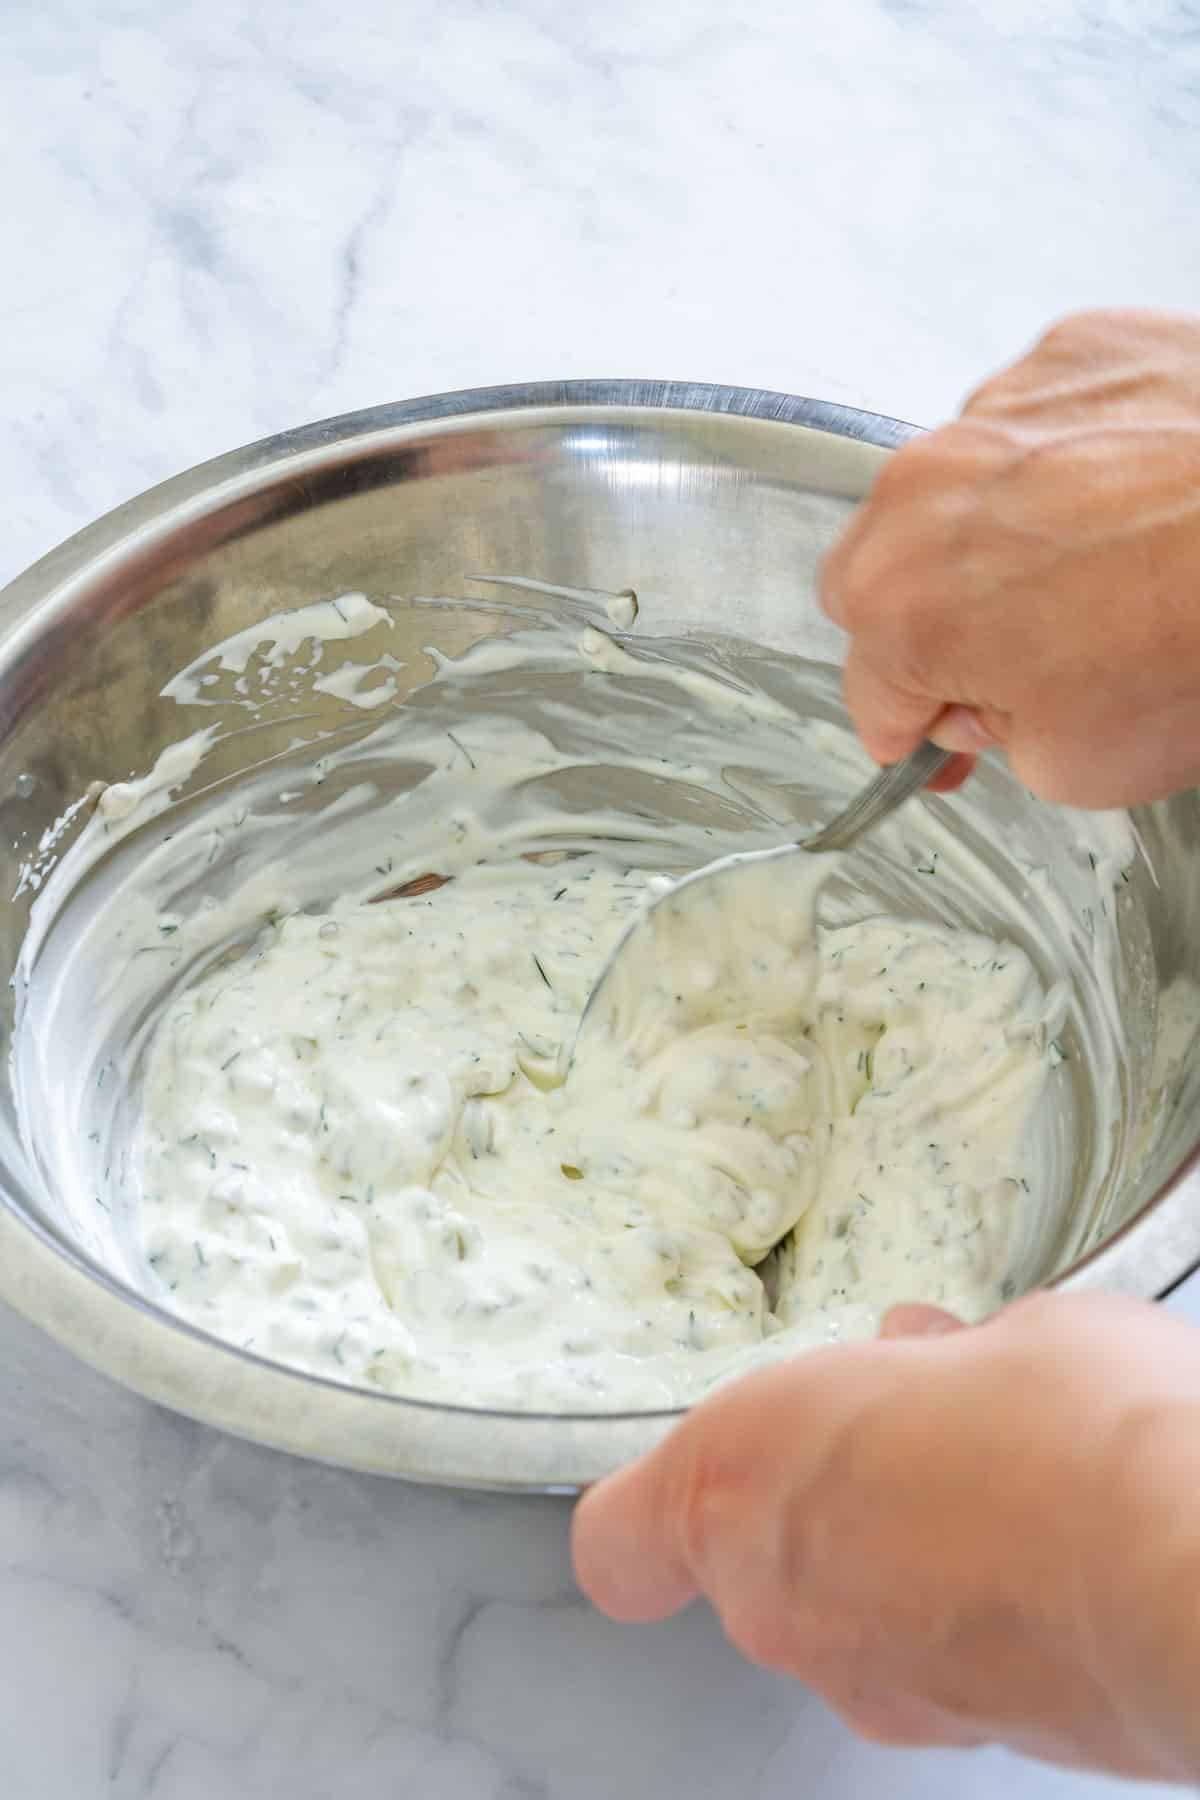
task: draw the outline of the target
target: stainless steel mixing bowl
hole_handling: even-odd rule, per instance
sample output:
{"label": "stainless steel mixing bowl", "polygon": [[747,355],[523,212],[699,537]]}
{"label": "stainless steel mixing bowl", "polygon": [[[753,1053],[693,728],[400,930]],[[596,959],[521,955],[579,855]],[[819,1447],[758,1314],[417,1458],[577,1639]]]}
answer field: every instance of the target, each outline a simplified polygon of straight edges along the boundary
{"label": "stainless steel mixing bowl", "polygon": [[[17,896],[21,863],[89,783],[143,771],[180,732],[178,710],[159,695],[165,681],[201,649],[268,612],[354,589],[377,595],[461,596],[476,573],[513,574],[593,589],[636,588],[645,609],[688,627],[709,627],[816,659],[838,660],[842,641],[814,607],[815,564],[887,455],[912,429],[882,417],[786,395],[697,385],[592,381],[483,390],[404,403],[307,427],[215,460],[130,502],[47,556],[5,590],[0,607],[0,811],[6,891]],[[255,1439],[338,1463],[437,1482],[531,1489],[574,1489],[648,1447],[675,1415],[556,1417],[474,1411],[362,1392],[259,1360],[173,1319],[96,1262],[72,1231],[21,1145],[8,1087],[0,1101],[0,1295],[83,1357],[151,1398]],[[1150,870],[1139,899],[1138,1054],[1152,1076],[1135,1165],[1103,1223],[1104,1240],[1058,1278],[1064,1287],[1099,1287],[1150,1297],[1164,1294],[1200,1261],[1196,1028],[1200,1016],[1200,802],[1189,794],[1136,815]],[[0,955],[13,972],[32,897],[27,886],[2,915]],[[477,630],[450,605],[437,610],[439,647],[454,652]],[[432,631],[426,610],[408,647],[416,657]]]}

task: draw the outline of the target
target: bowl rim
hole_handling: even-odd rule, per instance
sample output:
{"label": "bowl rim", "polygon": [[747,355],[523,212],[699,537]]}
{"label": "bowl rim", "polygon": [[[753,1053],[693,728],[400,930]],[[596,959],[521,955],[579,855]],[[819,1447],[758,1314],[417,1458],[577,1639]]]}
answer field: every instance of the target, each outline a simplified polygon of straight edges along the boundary
{"label": "bowl rim", "polygon": [[421,436],[421,426],[463,432],[498,414],[560,413],[570,410],[597,409],[613,414],[651,410],[740,418],[761,424],[805,428],[887,451],[895,449],[925,428],[846,404],[771,390],[677,380],[630,378],[584,378],[505,384],[435,393],[336,415],[254,440],[185,469],[124,500],[56,545],[0,587],[0,634],[19,608],[35,596],[43,601],[84,569],[98,574],[99,559],[161,540],[193,517],[204,517],[283,474],[295,477],[332,459],[349,444],[367,448],[370,440],[401,443]]}
{"label": "bowl rim", "polygon": [[[128,499],[65,540],[0,589],[0,682],[16,641],[50,612],[69,609],[79,590],[199,521],[268,486],[342,460],[351,445],[360,452],[410,442],[431,427],[456,433],[502,417],[635,414],[639,412],[703,413],[789,429],[804,428],[890,452],[921,432],[922,427],[849,405],[776,391],[688,381],[600,378],[517,383],[431,394],[339,415],[273,434],[202,462]],[[173,1409],[266,1443],[320,1459],[323,1453],[293,1432],[265,1430],[231,1420],[218,1404],[189,1403],[175,1375],[147,1365],[142,1338],[221,1354],[269,1379],[275,1391],[328,1393],[393,1416],[407,1410],[454,1419],[590,1429],[669,1426],[690,1410],[685,1406],[598,1412],[532,1411],[471,1405],[356,1387],[255,1354],[179,1317],[119,1280],[16,1206],[5,1185],[0,1186],[0,1297],[94,1366]],[[1045,1286],[1058,1290],[1097,1288],[1162,1299],[1200,1266],[1200,1144],[1130,1218]],[[401,1459],[351,1455],[322,1458],[365,1469],[464,1485],[545,1491],[575,1491],[576,1479],[498,1480],[406,1467]],[[103,1289],[121,1308],[98,1339],[80,1315],[78,1281]],[[130,1342],[123,1342],[119,1322],[127,1324]]]}

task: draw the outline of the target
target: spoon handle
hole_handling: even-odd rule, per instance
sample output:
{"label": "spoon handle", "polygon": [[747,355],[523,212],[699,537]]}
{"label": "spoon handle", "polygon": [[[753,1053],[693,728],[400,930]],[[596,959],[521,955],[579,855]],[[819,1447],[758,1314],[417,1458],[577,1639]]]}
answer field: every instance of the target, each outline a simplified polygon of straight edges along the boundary
{"label": "spoon handle", "polygon": [[949,761],[953,753],[926,741],[906,758],[885,768],[828,824],[812,836],[802,841],[799,847],[808,852],[825,852],[848,848],[862,834],[929,782]]}

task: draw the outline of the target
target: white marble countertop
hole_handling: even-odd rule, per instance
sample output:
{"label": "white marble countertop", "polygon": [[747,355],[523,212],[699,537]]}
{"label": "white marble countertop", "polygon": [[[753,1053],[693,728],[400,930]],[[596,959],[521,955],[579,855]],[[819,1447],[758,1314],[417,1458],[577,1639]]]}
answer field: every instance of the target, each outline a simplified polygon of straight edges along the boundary
{"label": "white marble countertop", "polygon": [[[9,252],[1,308],[0,579],[130,493],[226,447],[319,416],[441,388],[572,374],[678,376],[792,389],[931,422],[1057,312],[1105,300],[1195,307],[1200,291],[1200,5],[1194,0],[791,0],[791,4],[556,0],[207,0],[46,0],[5,10],[0,186]],[[591,1614],[571,1585],[565,1505],[444,1495],[326,1470],[228,1439],[152,1408],[82,1368],[19,1319],[0,1317],[0,1788],[6,1800],[396,1800],[569,1800],[960,1795],[1090,1800],[1136,1790],[1037,1769],[997,1753],[915,1756],[859,1747],[804,1693],[739,1661],[701,1610],[654,1630],[619,1628]]]}

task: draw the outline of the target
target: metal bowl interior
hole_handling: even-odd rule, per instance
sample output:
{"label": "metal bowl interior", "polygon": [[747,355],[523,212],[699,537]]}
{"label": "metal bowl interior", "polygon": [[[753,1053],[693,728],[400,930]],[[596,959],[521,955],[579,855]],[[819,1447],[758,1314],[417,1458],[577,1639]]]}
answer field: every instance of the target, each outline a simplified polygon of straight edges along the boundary
{"label": "metal bowl interior", "polygon": [[[809,661],[837,664],[842,641],[814,605],[816,564],[886,456],[912,429],[889,420],[787,396],[699,386],[612,382],[550,385],[436,397],[312,426],[219,459],[133,501],[45,558],[0,596],[0,812],[10,904],[0,925],[0,958],[14,972],[37,886],[21,876],[89,784],[142,773],[181,732],[178,708],[161,689],[200,650],[270,613],[355,589],[380,598],[424,596],[424,605],[396,615],[412,686],[430,666],[425,645],[453,656],[496,625],[475,576],[514,576],[602,592],[634,588],[656,633],[718,633]],[[269,1363],[207,1336],[161,1310],[95,1253],[62,1210],[21,1143],[10,1082],[0,1097],[0,1294],[87,1359],[156,1400],[263,1442],[351,1466],[458,1485],[571,1491],[642,1451],[673,1422],[674,1412],[566,1417],[451,1407],[361,1391]],[[1200,1261],[1196,1029],[1200,1026],[1200,806],[1190,793],[1135,815],[1145,860],[1120,928],[1133,1088],[1119,1185],[1041,1274],[1058,1282],[1152,1296],[1166,1292]],[[265,718],[256,743],[228,753],[226,775],[289,742],[293,720]],[[994,824],[1029,798],[997,776]],[[317,707],[305,709],[311,736],[337,725]]]}

